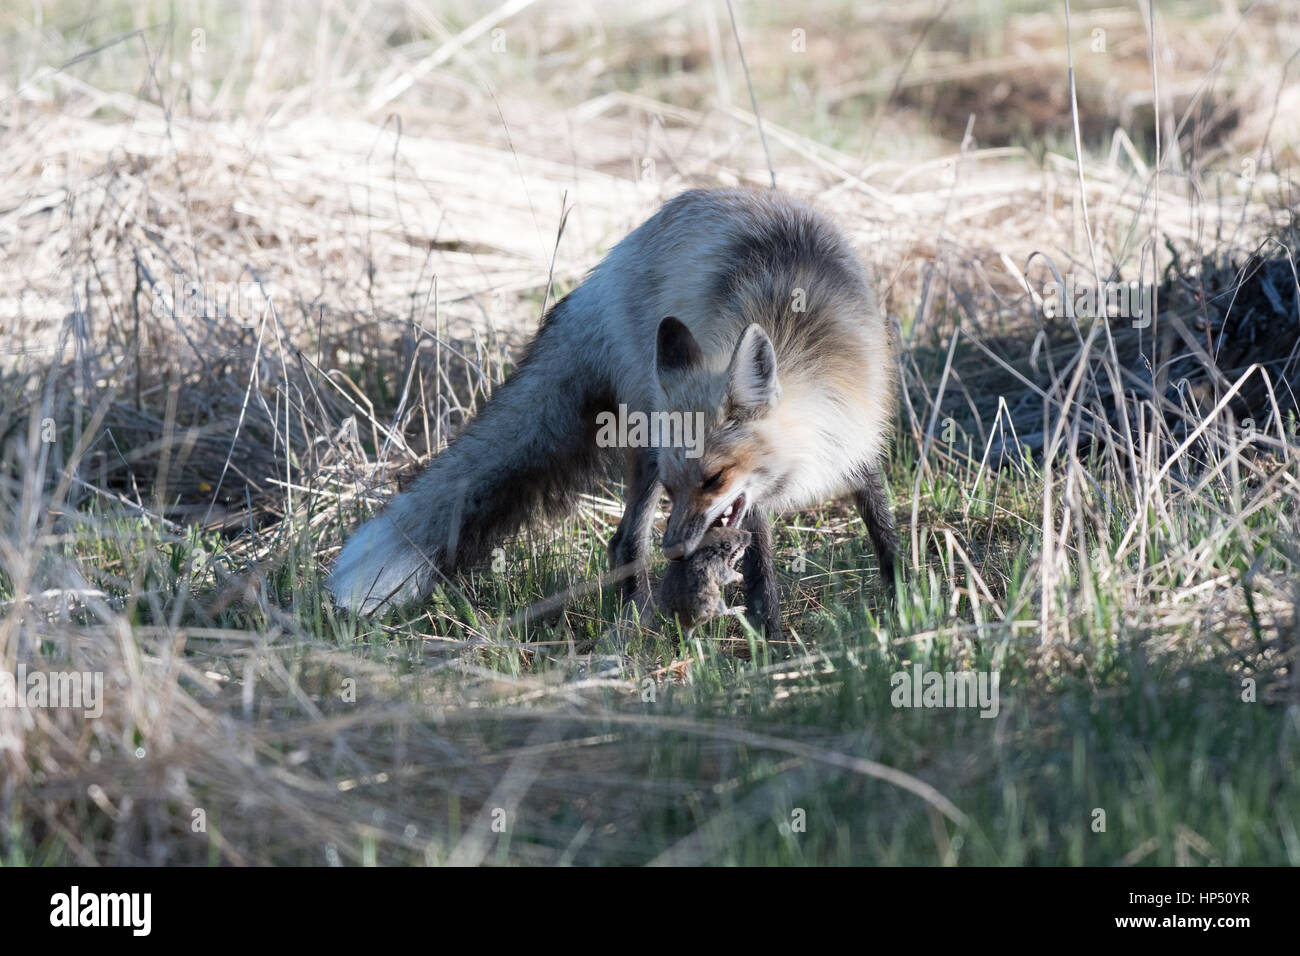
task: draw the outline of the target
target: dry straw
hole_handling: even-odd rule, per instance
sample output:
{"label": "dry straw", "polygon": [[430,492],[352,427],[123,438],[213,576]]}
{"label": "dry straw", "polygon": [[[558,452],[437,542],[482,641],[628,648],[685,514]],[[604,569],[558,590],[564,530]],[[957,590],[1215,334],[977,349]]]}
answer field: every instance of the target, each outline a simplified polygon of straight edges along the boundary
{"label": "dry straw", "polygon": [[[479,862],[483,846],[429,831],[431,782],[455,778],[464,808],[513,807],[526,792],[565,801],[638,776],[636,733],[672,732],[700,737],[706,757],[742,744],[893,779],[956,821],[962,812],[927,783],[835,751],[851,742],[825,733],[815,743],[736,738],[734,728],[687,721],[632,727],[603,701],[634,686],[593,672],[568,684],[477,666],[484,647],[522,651],[506,634],[429,634],[437,668],[456,674],[455,690],[323,643],[268,594],[267,580],[331,558],[345,529],[477,410],[537,322],[539,302],[571,287],[615,240],[671,195],[692,185],[766,184],[769,169],[752,112],[734,105],[724,80],[732,63],[715,21],[681,52],[721,64],[700,101],[688,106],[636,92],[603,92],[557,110],[491,71],[482,43],[528,4],[511,2],[456,34],[407,10],[433,36],[385,57],[353,23],[305,45],[311,79],[290,82],[297,21],[249,26],[246,87],[208,75],[206,92],[164,79],[171,54],[153,29],[130,35],[96,55],[154,77],[134,96],[80,68],[34,68],[0,97],[0,337],[0,440],[5,454],[0,561],[11,595],[0,612],[0,659],[104,672],[110,691],[105,717],[91,724],[68,712],[0,710],[0,823],[19,816],[76,862],[319,860],[322,846],[353,860],[397,855]],[[941,564],[974,610],[942,636],[997,635],[1069,648],[1071,607],[1062,572],[1118,521],[1120,546],[1090,566],[1154,634],[1263,633],[1281,670],[1295,597],[1286,580],[1261,573],[1251,586],[1200,571],[1226,541],[1251,539],[1255,513],[1294,514],[1297,277],[1287,207],[1297,107],[1293,64],[1269,65],[1226,93],[1214,35],[1245,30],[1237,19],[1199,31],[1166,76],[1167,29],[1150,41],[1162,89],[1158,169],[1117,128],[1108,154],[1078,159],[1067,138],[1036,157],[1018,146],[979,146],[980,103],[957,119],[976,138],[921,158],[870,162],[793,131],[776,109],[762,124],[782,186],[831,210],[870,260],[899,331],[906,398],[898,440],[918,463],[910,512],[915,575]],[[994,541],[932,520],[921,486],[937,471],[962,468],[973,478],[965,508],[1026,470],[1023,450],[1045,474],[1039,628],[1006,603],[987,563]],[[922,94],[977,80],[992,90],[1062,75],[1065,47],[1056,16],[1017,17],[1014,50],[973,63],[928,62],[824,85],[831,105],[873,89],[892,91],[880,123],[924,105]],[[1039,307],[1053,272],[1160,283],[1156,326],[1045,319]],[[187,543],[194,526],[223,532],[230,541],[219,567],[122,561],[83,540]],[[1222,480],[1237,498],[1194,551],[1151,553],[1151,521],[1170,520]],[[238,315],[186,315],[176,276],[213,296],[244,284]],[[1144,26],[1136,13],[1075,14],[1075,38],[1101,26],[1118,42]],[[636,813],[646,789],[603,791],[609,820]],[[1195,141],[1200,106],[1236,114],[1210,144]],[[605,488],[584,510],[597,525],[617,518],[617,492]],[[1146,39],[1116,60],[1119,74],[1146,62]],[[770,54],[748,49],[753,77],[771,75]],[[211,837],[193,841],[188,824],[204,808]],[[665,859],[693,859],[698,845],[685,840]],[[341,705],[344,679],[363,689],[355,704]],[[1141,115],[1142,96],[1132,92],[1117,108]],[[226,626],[230,608],[259,626]],[[611,40],[607,67],[629,53]]]}

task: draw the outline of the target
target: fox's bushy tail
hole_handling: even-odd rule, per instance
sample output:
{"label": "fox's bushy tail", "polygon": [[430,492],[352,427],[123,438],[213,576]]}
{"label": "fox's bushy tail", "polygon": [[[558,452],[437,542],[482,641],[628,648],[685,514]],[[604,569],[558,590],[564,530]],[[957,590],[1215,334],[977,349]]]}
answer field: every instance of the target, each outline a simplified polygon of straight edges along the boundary
{"label": "fox's bushy tail", "polygon": [[366,615],[386,605],[400,606],[426,597],[442,576],[478,560],[531,517],[567,515],[577,494],[591,483],[602,462],[602,451],[595,441],[597,414],[612,403],[608,377],[593,367],[581,340],[583,317],[567,299],[555,304],[513,375],[498,389],[484,408],[410,486],[350,537],[334,565],[327,585],[337,602]]}

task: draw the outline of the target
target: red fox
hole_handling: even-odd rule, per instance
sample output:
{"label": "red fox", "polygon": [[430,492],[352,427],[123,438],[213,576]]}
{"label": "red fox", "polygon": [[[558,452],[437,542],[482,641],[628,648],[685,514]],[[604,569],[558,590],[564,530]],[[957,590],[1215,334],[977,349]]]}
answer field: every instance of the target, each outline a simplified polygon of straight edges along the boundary
{"label": "red fox", "polygon": [[866,269],[841,233],[813,208],[777,190],[737,189],[692,190],[674,198],[618,244],[578,288],[550,308],[518,367],[477,416],[410,486],[349,538],[327,583],[336,600],[361,614],[422,599],[448,573],[475,561],[533,516],[561,516],[599,472],[607,453],[598,423],[603,413],[680,414],[701,424],[695,440],[625,448],[628,506],[608,548],[613,568],[630,568],[622,592],[644,609],[651,600],[646,561],[657,503],[665,490],[672,504],[662,544],[669,559],[690,556],[710,527],[741,527],[753,535],[743,560],[746,606],[755,623],[772,635],[781,633],[770,515],[852,494],[873,545],[891,595],[898,540],[879,469],[897,402],[890,329],[879,312]]}

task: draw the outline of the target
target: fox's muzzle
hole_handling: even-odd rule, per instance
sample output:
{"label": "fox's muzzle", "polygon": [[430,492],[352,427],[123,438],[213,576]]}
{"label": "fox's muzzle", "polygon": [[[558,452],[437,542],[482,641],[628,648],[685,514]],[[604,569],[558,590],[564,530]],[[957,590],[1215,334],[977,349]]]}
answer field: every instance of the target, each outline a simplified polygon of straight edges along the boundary
{"label": "fox's muzzle", "polygon": [[720,525],[724,527],[740,525],[748,511],[749,501],[743,492],[736,495],[725,507],[715,504],[713,510],[719,514],[675,508],[669,517],[665,530],[663,548],[666,556],[671,560],[679,560],[693,554],[710,528]]}
{"label": "fox's muzzle", "polygon": [[674,510],[670,515],[665,530],[663,541],[663,549],[666,557],[670,560],[680,560],[688,556],[696,550],[709,526],[708,514],[689,514]]}

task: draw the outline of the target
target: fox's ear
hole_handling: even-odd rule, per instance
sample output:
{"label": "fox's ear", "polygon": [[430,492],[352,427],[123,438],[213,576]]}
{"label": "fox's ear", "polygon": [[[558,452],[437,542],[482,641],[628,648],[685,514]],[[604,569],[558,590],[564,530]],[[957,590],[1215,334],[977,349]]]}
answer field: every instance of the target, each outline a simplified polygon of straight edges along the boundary
{"label": "fox's ear", "polygon": [[686,325],[676,318],[671,316],[663,319],[658,328],[656,359],[656,368],[661,375],[666,372],[681,371],[694,366],[702,360],[703,354],[695,338]]}
{"label": "fox's ear", "polygon": [[777,375],[775,350],[765,331],[758,324],[751,324],[743,333],[735,349],[728,372],[727,396],[729,417],[743,421],[761,416],[780,399],[781,388]]}

